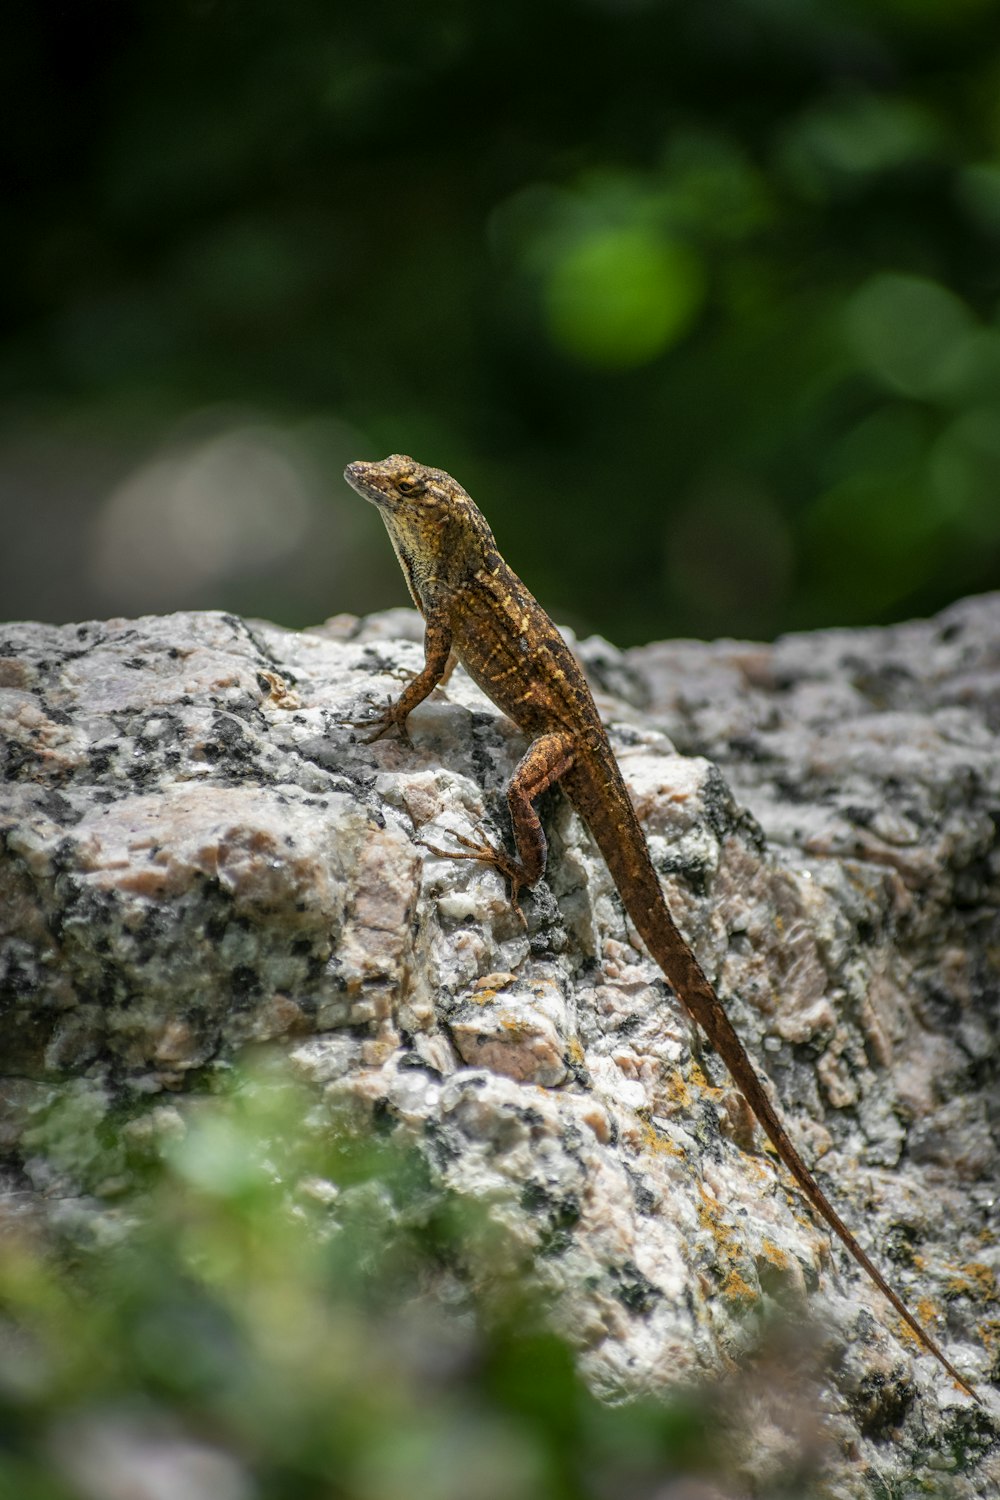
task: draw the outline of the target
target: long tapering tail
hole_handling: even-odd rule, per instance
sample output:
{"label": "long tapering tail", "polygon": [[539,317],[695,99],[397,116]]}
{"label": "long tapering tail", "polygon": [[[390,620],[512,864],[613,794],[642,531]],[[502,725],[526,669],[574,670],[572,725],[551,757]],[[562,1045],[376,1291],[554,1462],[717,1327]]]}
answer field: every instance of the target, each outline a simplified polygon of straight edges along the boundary
{"label": "long tapering tail", "polygon": [[907,1325],[966,1393],[981,1404],[981,1398],[965,1378],[958,1372],[929,1333],[904,1304],[837,1213],[800,1156],[777,1115],[745,1049],[721,1003],[696,958],[676,926],[661,896],[661,908],[654,923],[642,923],[650,929],[640,933],[680,1000],[718,1052],[780,1158],[816,1211],[822,1216]]}

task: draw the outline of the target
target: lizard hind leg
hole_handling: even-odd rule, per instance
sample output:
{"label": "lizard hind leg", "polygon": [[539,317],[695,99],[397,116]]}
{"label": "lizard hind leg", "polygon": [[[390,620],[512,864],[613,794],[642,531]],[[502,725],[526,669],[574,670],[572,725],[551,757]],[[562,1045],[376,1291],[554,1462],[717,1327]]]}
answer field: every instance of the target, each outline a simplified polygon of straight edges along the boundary
{"label": "lizard hind leg", "polygon": [[507,878],[511,888],[511,902],[523,926],[527,924],[518,900],[521,889],[533,886],[544,872],[547,853],[545,835],[533,804],[536,798],[563,775],[572,766],[573,752],[571,739],[558,731],[535,738],[519,762],[507,787],[507,798],[516,849],[516,857],[495,845],[481,833],[475,841],[457,833],[452,836],[464,847],[459,851],[446,851],[427,844],[430,851],[446,858],[477,859],[491,865]]}

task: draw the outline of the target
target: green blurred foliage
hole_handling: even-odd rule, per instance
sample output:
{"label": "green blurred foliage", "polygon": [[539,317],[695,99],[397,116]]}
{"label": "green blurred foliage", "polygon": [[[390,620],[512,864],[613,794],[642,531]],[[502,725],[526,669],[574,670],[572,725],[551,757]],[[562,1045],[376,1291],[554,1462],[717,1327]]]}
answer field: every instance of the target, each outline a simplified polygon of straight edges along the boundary
{"label": "green blurred foliage", "polygon": [[[552,0],[546,5],[371,0],[367,5],[206,0],[168,6],[101,0],[77,9],[40,0],[7,18],[4,90],[13,127],[2,135],[5,334],[0,349],[0,478],[8,543],[0,568],[0,613],[73,615],[212,604],[297,623],[403,600],[402,586],[377,523],[338,478],[344,460],[402,450],[453,470],[480,501],[512,563],[558,616],[626,642],[685,633],[771,634],[783,628],[894,619],[1000,583],[1000,32],[992,0],[719,0],[707,15],[699,0]],[[193,484],[182,462],[192,424],[225,442],[233,430],[271,433],[289,483],[254,491],[256,550],[240,544],[238,479]]]}
{"label": "green blurred foliage", "polygon": [[[501,1222],[433,1187],[418,1155],[336,1122],[318,1101],[272,1067],[240,1078],[218,1096],[192,1097],[108,1121],[96,1146],[83,1121],[91,1187],[105,1184],[71,1232],[47,1244],[13,1224],[0,1239],[0,1493],[24,1500],[88,1500],[156,1493],[205,1500],[630,1500],[658,1494],[672,1477],[724,1473],[727,1448],[711,1417],[708,1396],[693,1392],[617,1408],[599,1403],[581,1383],[568,1350],[546,1327],[542,1309],[525,1302]],[[49,1151],[65,1140],[72,1107],[63,1104],[39,1124],[33,1149]],[[109,1186],[127,1162],[132,1187]]]}

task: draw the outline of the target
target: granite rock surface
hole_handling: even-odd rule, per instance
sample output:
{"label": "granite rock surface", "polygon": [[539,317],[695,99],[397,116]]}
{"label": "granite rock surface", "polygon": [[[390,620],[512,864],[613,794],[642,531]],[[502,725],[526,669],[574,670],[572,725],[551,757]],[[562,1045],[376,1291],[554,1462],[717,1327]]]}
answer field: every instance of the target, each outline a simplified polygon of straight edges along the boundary
{"label": "granite rock surface", "polygon": [[[550,867],[518,917],[495,870],[435,854],[456,833],[503,830],[503,788],[524,742],[460,670],[410,717],[409,737],[368,744],[351,724],[422,663],[420,620],[406,610],[294,632],[217,613],[0,629],[0,1135],[6,1168],[3,1214],[111,1214],[122,1184],[95,1143],[111,1108],[181,1129],[188,1086],[257,1045],[280,1050],[330,1108],[373,1119],[425,1153],[435,1181],[481,1206],[576,1348],[593,1387],[613,1399],[719,1376],[754,1361],[772,1315],[809,1329],[818,1375],[770,1402],[751,1384],[742,1394],[758,1449],[747,1464],[759,1486],[804,1436],[824,1451],[830,1495],[885,1493],[917,1479],[966,1497],[999,1491],[1000,1225],[998,1221],[1000,866],[1000,596],[985,596],[905,627],[789,636],[776,643],[663,643],[622,654],[598,640],[580,646],[672,908],[778,1099],[805,1159],[870,1251],[985,1399],[977,1409],[914,1342],[792,1188],[717,1059],[699,1046],[666,983],[635,937],[602,861],[560,793],[543,799]],[[73,1129],[52,1126],[73,1100]]]}

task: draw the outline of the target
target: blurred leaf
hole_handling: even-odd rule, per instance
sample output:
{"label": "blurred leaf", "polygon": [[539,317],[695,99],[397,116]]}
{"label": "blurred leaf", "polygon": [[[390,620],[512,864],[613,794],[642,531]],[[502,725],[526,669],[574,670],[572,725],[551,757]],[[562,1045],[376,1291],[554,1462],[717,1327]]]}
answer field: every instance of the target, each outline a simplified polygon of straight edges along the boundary
{"label": "blurred leaf", "polygon": [[956,192],[960,202],[981,229],[995,238],[1000,238],[1000,164],[993,162],[980,162],[965,167],[958,175]]}
{"label": "blurred leaf", "polygon": [[939,559],[943,520],[938,502],[916,476],[859,474],[827,490],[808,507],[800,521],[804,565],[808,568],[810,585],[820,597],[842,596],[844,623],[852,623],[866,608],[888,609],[913,591]]}
{"label": "blurred leaf", "polygon": [[786,171],[799,190],[811,196],[821,196],[828,191],[861,190],[867,178],[915,162],[925,162],[941,150],[941,127],[931,111],[908,100],[858,93],[816,105],[788,129],[781,154]]}
{"label": "blurred leaf", "polygon": [[666,191],[665,205],[669,224],[699,233],[709,240],[738,240],[760,231],[775,219],[777,207],[766,178],[755,166],[737,142],[705,132],[679,131],[672,135],[664,160]]}
{"label": "blurred leaf", "polygon": [[848,338],[861,361],[887,386],[909,396],[931,396],[940,390],[942,366],[971,331],[972,321],[968,308],[957,296],[936,282],[919,277],[884,272],[870,279],[852,298],[845,311],[845,325]]}
{"label": "blurred leaf", "polygon": [[994,543],[1000,539],[1000,406],[968,410],[946,429],[936,444],[931,457],[930,474],[932,486],[942,505],[942,512],[970,537],[981,543]]}
{"label": "blurred leaf", "polygon": [[833,482],[879,476],[883,477],[904,476],[915,481],[925,460],[929,444],[928,425],[921,410],[914,405],[897,401],[879,407],[846,432],[837,444],[830,449],[824,468],[824,477]]}
{"label": "blurred leaf", "polygon": [[[453,1213],[416,1153],[337,1124],[312,1095],[271,1067],[236,1079],[221,1097],[183,1098],[119,1122],[104,1147],[119,1162],[124,1138],[160,1137],[160,1160],[138,1193],[119,1203],[119,1230],[90,1249],[70,1232],[73,1266],[51,1248],[13,1233],[0,1240],[0,1488],[0,1493],[50,1500],[106,1500],[148,1492],[216,1500],[221,1496],[378,1500],[591,1500],[593,1467],[599,1463],[604,1493],[627,1494],[637,1465],[657,1480],[686,1465],[711,1472],[706,1411],[696,1395],[617,1411],[604,1407],[583,1387],[568,1348],[546,1328],[540,1306],[512,1293],[495,1266],[512,1259],[474,1231],[470,1211]],[[160,1126],[151,1135],[142,1124],[156,1115]]]}

